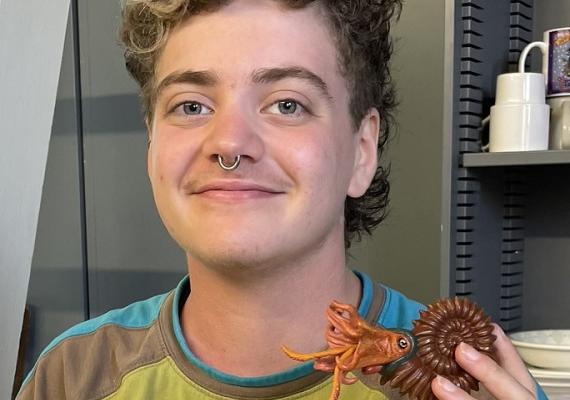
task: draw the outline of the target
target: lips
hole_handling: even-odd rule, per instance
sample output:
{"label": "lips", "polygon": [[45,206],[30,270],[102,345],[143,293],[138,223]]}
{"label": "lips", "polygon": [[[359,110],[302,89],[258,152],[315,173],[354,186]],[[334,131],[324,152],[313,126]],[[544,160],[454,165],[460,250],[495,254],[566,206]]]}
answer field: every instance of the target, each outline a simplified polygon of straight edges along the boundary
{"label": "lips", "polygon": [[190,190],[190,194],[196,196],[208,198],[224,200],[257,199],[272,197],[284,193],[283,191],[275,189],[268,185],[265,185],[253,182],[239,181],[219,181],[198,185]]}

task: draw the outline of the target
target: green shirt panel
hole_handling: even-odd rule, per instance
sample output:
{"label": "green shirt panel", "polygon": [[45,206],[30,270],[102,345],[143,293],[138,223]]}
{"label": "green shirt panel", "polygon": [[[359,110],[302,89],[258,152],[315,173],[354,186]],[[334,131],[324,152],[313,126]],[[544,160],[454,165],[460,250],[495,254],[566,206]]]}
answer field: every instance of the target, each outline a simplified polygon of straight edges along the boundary
{"label": "green shirt panel", "polygon": [[[124,376],[118,390],[103,399],[107,400],[157,399],[168,400],[229,400],[230,398],[206,390],[189,379],[179,370],[173,360],[169,356],[155,363],[147,365],[132,371]],[[371,389],[359,381],[352,385],[342,385],[339,400],[387,400],[386,396],[379,392]],[[281,400],[328,400],[332,390],[332,379],[327,379],[326,381],[303,392],[285,397],[280,397]]]}

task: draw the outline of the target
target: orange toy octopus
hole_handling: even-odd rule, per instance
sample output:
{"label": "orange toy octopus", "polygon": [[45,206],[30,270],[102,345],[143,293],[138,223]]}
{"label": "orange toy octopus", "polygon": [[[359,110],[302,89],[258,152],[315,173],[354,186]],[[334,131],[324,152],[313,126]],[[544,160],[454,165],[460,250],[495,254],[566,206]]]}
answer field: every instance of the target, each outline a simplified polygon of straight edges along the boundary
{"label": "orange toy octopus", "polygon": [[415,340],[409,332],[401,330],[389,330],[371,326],[359,316],[357,310],[352,306],[334,301],[327,310],[327,316],[330,324],[326,333],[326,338],[329,348],[320,352],[304,354],[297,353],[283,346],[282,350],[291,358],[298,361],[304,361],[315,360],[314,368],[326,372],[334,372],[332,393],[329,400],[338,400],[341,384],[354,384],[359,378],[345,376],[348,372],[359,369],[365,374],[378,373],[382,367],[386,368],[395,362],[399,364],[414,352]]}

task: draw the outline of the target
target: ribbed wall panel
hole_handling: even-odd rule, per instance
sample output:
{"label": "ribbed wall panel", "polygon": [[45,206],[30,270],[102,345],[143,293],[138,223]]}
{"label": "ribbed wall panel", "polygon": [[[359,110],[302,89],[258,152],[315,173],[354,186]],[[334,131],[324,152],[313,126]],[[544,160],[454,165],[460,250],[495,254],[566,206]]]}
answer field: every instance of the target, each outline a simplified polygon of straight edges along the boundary
{"label": "ribbed wall panel", "polygon": [[[497,169],[496,174],[463,168],[460,161],[453,173],[454,202],[453,215],[455,224],[452,257],[452,293],[459,296],[467,296],[484,305],[487,311],[508,331],[520,329],[522,312],[524,245],[524,218],[526,191],[523,170]],[[494,103],[495,80],[498,73],[516,71],[519,53],[532,39],[533,0],[492,1],[482,0],[462,0],[458,15],[462,19],[456,26],[456,36],[460,41],[456,61],[456,103],[454,119],[454,151],[458,161],[464,153],[480,152],[483,132],[481,128],[481,120],[488,115],[490,106]]]}

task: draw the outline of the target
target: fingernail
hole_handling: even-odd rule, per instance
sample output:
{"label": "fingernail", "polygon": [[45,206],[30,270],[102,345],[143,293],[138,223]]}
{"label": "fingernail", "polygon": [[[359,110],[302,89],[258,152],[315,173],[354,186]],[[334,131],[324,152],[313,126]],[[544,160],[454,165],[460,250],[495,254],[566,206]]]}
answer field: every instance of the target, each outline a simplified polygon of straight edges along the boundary
{"label": "fingernail", "polygon": [[436,377],[438,385],[445,391],[449,393],[452,393],[457,392],[458,389],[457,386],[452,383],[452,382],[441,376]]}
{"label": "fingernail", "polygon": [[468,360],[473,362],[478,361],[481,357],[480,353],[476,351],[473,347],[466,343],[462,342],[459,346],[459,350],[464,357]]}
{"label": "fingernail", "polygon": [[497,338],[497,339],[506,337],[505,333],[504,332],[501,327],[497,324],[493,323],[492,325],[494,326],[493,333]]}

